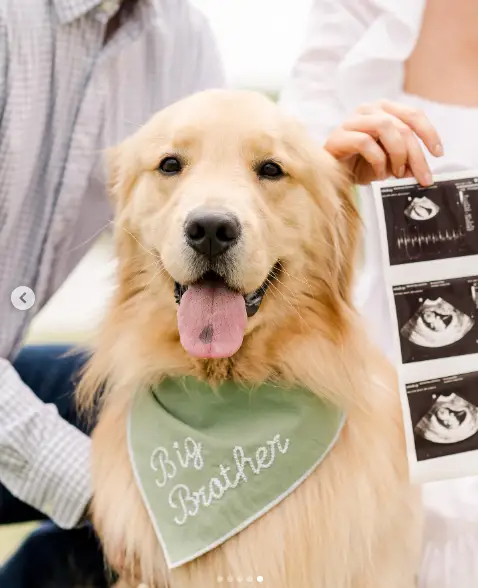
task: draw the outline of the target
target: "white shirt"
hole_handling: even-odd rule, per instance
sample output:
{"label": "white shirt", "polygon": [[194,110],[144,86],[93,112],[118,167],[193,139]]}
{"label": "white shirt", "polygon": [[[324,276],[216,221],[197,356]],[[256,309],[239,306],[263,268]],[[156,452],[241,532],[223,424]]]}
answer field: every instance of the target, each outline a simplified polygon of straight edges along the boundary
{"label": "white shirt", "polygon": [[[90,440],[59,417],[55,407],[42,404],[16,374],[10,362],[20,347],[26,330],[33,317],[51,297],[112,216],[106,193],[101,153],[105,147],[118,143],[145,122],[154,112],[191,93],[223,84],[222,67],[208,23],[186,0],[138,0],[107,44],[103,43],[108,17],[118,9],[118,0],[0,0],[0,412],[0,482],[22,500],[51,516],[62,527],[75,526],[90,497],[89,461]],[[10,302],[11,291],[18,286],[30,286],[36,294],[36,303],[29,312],[17,311]]]}
{"label": "white shirt", "polygon": [[[306,43],[282,95],[282,105],[304,122],[318,141],[323,143],[331,131],[361,104],[385,98],[401,101],[420,108],[428,115],[443,140],[445,156],[439,159],[426,155],[434,173],[478,168],[478,109],[442,105],[403,93],[404,63],[411,53],[418,38],[426,0],[314,0]],[[423,493],[426,513],[425,543],[420,583],[421,588],[476,588],[478,584],[478,477],[424,485]],[[386,294],[376,213],[370,187],[361,189],[361,210],[365,227],[365,255],[364,266],[357,280],[356,305],[366,318],[374,338],[389,357],[393,357],[392,325]]]}

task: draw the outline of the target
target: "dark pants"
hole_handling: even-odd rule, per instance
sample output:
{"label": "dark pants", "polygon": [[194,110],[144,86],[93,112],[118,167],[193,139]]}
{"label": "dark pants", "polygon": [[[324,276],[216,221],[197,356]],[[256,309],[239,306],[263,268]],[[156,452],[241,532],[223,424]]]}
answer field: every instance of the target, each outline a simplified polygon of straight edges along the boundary
{"label": "dark pants", "polygon": [[[0,569],[0,588],[105,588],[112,583],[111,573],[106,572],[103,556],[98,542],[90,526],[71,530],[62,530],[49,521],[44,523],[25,540],[18,550]],[[24,348],[14,362],[14,366],[22,379],[43,402],[55,404],[63,418],[87,434],[91,433],[85,420],[81,420],[76,410],[73,395],[78,373],[85,362],[86,356],[77,354],[64,357],[70,348],[63,346],[32,346]],[[4,487],[0,485],[0,525],[30,521],[45,521],[45,516],[12,496]]]}

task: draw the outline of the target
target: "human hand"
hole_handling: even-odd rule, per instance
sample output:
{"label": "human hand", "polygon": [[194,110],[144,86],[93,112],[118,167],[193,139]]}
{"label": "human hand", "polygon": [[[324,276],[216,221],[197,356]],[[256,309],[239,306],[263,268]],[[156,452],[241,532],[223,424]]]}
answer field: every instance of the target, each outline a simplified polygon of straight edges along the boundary
{"label": "human hand", "polygon": [[432,184],[432,175],[417,137],[421,139],[430,153],[437,157],[443,155],[443,148],[437,132],[424,113],[419,110],[393,102],[383,100],[376,103],[364,105],[358,108],[353,115],[332,132],[324,147],[333,156],[348,168],[355,182],[359,184],[367,184],[373,181],[385,179],[393,174],[396,178],[415,177],[420,184],[427,186]]}

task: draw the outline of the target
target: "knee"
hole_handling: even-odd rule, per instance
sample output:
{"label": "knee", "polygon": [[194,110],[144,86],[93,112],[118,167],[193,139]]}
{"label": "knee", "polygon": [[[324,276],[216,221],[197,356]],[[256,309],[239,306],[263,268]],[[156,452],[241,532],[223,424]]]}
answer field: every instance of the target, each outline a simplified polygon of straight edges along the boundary
{"label": "knee", "polygon": [[47,586],[65,586],[105,588],[109,585],[108,576],[105,568],[103,556],[97,540],[90,528],[85,528],[66,531],[58,528],[51,523],[47,523],[30,534],[3,568],[2,573],[6,574],[5,578],[25,578],[25,583],[17,585],[31,588]]}

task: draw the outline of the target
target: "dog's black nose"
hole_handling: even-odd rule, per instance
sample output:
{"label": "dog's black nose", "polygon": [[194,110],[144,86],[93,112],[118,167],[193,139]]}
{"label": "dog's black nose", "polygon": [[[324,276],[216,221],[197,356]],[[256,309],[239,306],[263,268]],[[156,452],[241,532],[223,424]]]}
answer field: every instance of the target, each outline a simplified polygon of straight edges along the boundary
{"label": "dog's black nose", "polygon": [[194,250],[211,258],[215,257],[223,253],[236,243],[240,236],[241,232],[241,226],[237,218],[233,215],[229,213],[204,211],[197,211],[192,213],[187,217],[185,225],[185,234],[187,242]]}

